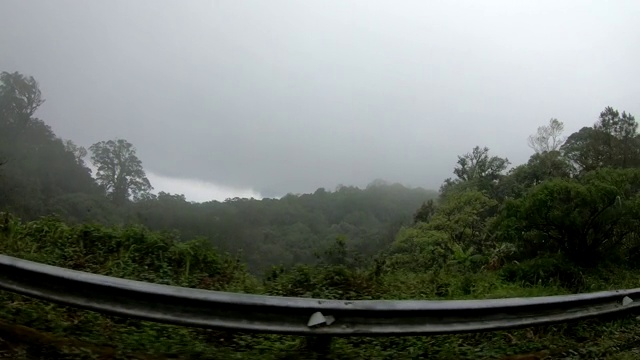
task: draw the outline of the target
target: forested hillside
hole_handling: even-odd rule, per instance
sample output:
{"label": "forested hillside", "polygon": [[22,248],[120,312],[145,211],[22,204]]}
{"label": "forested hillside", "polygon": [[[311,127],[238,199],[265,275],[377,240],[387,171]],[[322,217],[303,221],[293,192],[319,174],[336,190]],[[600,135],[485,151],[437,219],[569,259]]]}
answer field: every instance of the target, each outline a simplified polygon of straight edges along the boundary
{"label": "forested hillside", "polygon": [[[411,223],[413,212],[424,202],[437,196],[435,192],[376,180],[364,189],[343,185],[332,191],[318,189],[312,194],[287,195],[280,199],[229,199],[223,202],[192,203],[182,195],[165,193],[151,194],[152,185],[146,177],[142,162],[137,156],[135,147],[124,139],[100,141],[87,149],[57,137],[46,123],[33,115],[44,100],[36,80],[18,73],[3,72],[1,76],[0,95],[2,114],[0,121],[0,211],[6,211],[26,220],[33,220],[43,216],[55,215],[70,223],[93,222],[108,225],[141,224],[155,230],[177,231],[183,239],[203,237],[222,250],[240,254],[254,272],[261,273],[273,265],[290,265],[298,263],[314,263],[318,252],[330,246],[339,237],[344,237],[349,245],[363,254],[372,255],[391,242],[401,226]],[[97,170],[94,175],[84,162],[90,159]]]}
{"label": "forested hillside", "polygon": [[[454,177],[445,180],[438,193],[375,181],[366,188],[341,187],[333,191],[318,189],[314,194],[288,195],[280,199],[230,199],[224,202],[190,203],[182,195],[154,194],[132,144],[118,139],[98,142],[86,150],[56,136],[34,113],[43,100],[34,79],[15,73],[2,73],[0,92],[0,154],[3,160],[0,169],[0,253],[83,271],[180,286],[273,295],[341,299],[469,299],[550,295],[624,288],[640,287],[640,138],[634,116],[608,107],[574,134],[565,135],[562,122],[554,118],[527,139],[533,153],[527,163],[513,166],[506,157],[492,154],[489,148],[469,144],[470,152],[459,156],[453,167]],[[17,357],[28,358],[245,358],[309,358],[299,338],[197,330],[147,323],[61,307],[0,291],[0,344]],[[522,359],[553,358],[633,358],[640,338],[640,326],[633,316],[502,332],[435,337],[336,339],[330,354],[335,359],[464,358],[502,359],[515,354],[528,354]],[[92,175],[83,160],[88,154],[98,172]]]}
{"label": "forested hillside", "polygon": [[[93,205],[101,200],[101,191],[91,176],[90,170],[85,166],[83,158],[86,154],[85,150],[76,146],[70,141],[64,141],[56,136],[47,124],[33,115],[44,101],[35,79],[16,73],[1,72],[0,78],[0,208],[27,218],[33,218],[62,209],[78,207],[82,203]],[[80,211],[74,215],[84,219]]]}
{"label": "forested hillside", "polygon": [[404,225],[410,224],[414,212],[422,203],[436,196],[436,193],[420,189],[410,189],[398,184],[390,185],[375,181],[365,189],[350,187],[341,187],[332,193],[319,188],[314,194],[287,195],[280,199],[231,199],[225,202],[189,203],[181,196],[162,193],[152,199],[140,201],[131,205],[131,219],[152,229],[166,230],[177,229],[185,239],[201,236],[205,236],[222,249],[233,251],[241,249],[251,269],[264,270],[270,265],[289,265],[299,263],[313,263],[316,259],[315,253],[329,247],[339,237],[344,237],[349,245],[363,254],[372,255],[393,241],[396,232]]}

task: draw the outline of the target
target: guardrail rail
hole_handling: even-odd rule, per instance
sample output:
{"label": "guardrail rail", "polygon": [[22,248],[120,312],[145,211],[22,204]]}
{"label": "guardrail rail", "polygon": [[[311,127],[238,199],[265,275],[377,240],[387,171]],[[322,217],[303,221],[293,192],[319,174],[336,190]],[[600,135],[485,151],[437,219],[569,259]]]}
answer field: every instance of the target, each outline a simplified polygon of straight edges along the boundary
{"label": "guardrail rail", "polygon": [[0,289],[66,305],[110,314],[184,326],[282,334],[349,336],[445,334],[484,331],[490,331],[564,322],[630,310],[640,306],[640,289],[621,290],[547,297],[444,301],[384,300],[366,300],[352,301],[264,296],[203,290],[147,283],[81,272],[0,255]]}

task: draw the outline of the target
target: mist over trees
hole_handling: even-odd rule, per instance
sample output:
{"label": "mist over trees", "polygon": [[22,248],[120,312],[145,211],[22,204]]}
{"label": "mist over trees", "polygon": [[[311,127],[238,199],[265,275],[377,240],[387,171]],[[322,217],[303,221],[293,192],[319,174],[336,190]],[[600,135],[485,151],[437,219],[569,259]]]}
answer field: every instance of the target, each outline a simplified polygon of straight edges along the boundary
{"label": "mist over trees", "polygon": [[[289,194],[279,199],[233,199],[196,203],[187,201],[184,195],[161,192],[154,194],[135,146],[124,139],[103,140],[87,148],[60,138],[34,113],[44,101],[36,80],[18,73],[0,73],[0,253],[65,267],[138,280],[198,288],[274,295],[342,299],[468,299],[561,294],[640,286],[640,137],[634,115],[607,106],[592,124],[566,136],[563,123],[555,117],[522,142],[534,150],[527,162],[513,166],[504,154],[495,154],[487,147],[475,144],[451,166],[454,177],[446,179],[438,192],[375,180],[364,189],[342,185],[332,191],[321,188],[310,194]],[[0,302],[7,304],[21,303],[22,312],[13,306],[1,307],[0,316],[63,336],[89,331],[115,339],[121,351],[135,351],[131,338],[150,352],[168,351],[168,344],[181,344],[181,351],[195,358],[210,356],[216,351],[288,346],[286,340],[232,334],[219,335],[226,341],[212,342],[210,333],[195,329],[166,331],[159,342],[155,334],[163,332],[161,325],[148,325],[148,331],[139,331],[143,324],[136,320],[119,322],[107,317],[60,308],[54,312],[40,303],[0,292]],[[341,356],[357,347],[373,358],[386,351],[391,356],[421,348],[440,351],[444,358],[452,353],[477,357],[477,349],[459,345],[474,342],[484,345],[505,340],[501,334],[445,336],[437,346],[430,341],[401,343],[394,339],[346,340],[339,349]],[[526,352],[568,343],[580,349],[579,336],[569,332],[560,335],[548,326],[537,335],[542,345],[533,345],[528,332],[509,332],[514,341],[499,351],[525,344]],[[580,330],[595,339],[602,332],[596,323]],[[93,173],[86,165],[87,156],[97,170]],[[496,354],[497,349],[485,349],[487,354]]]}
{"label": "mist over trees", "polygon": [[[262,272],[272,265],[286,265],[317,262],[315,253],[330,245],[338,236],[346,236],[349,244],[365,254],[372,254],[392,241],[398,228],[411,222],[412,215],[421,203],[435,196],[435,192],[422,189],[410,189],[398,184],[388,184],[382,180],[374,181],[365,189],[341,185],[334,191],[319,189],[312,194],[287,195],[280,199],[230,199],[224,202],[213,201],[199,204],[188,202],[183,195],[161,192],[155,195],[150,192],[153,188],[146,176],[142,161],[137,155],[135,146],[124,139],[105,140],[93,144],[88,150],[72,141],[59,139],[44,122],[31,116],[43,101],[37,82],[18,73],[2,73],[3,84],[1,90],[3,109],[0,159],[7,159],[6,164],[0,167],[0,211],[7,211],[27,220],[53,214],[73,223],[96,222],[109,225],[139,223],[156,230],[177,231],[186,239],[204,237],[220,248],[235,253],[240,251],[252,270]],[[93,175],[85,163],[88,154],[96,170]]]}
{"label": "mist over trees", "polygon": [[[133,144],[121,138],[96,142],[88,150],[72,141],[59,139],[43,121],[33,116],[44,101],[36,80],[18,73],[3,72],[0,76],[1,131],[0,160],[0,205],[1,209],[28,220],[52,214],[70,222],[96,222],[109,225],[139,223],[156,230],[177,231],[186,239],[204,237],[220,248],[232,252],[240,251],[252,270],[265,271],[269,266],[316,262],[316,252],[342,237],[354,251],[371,256],[388,246],[403,226],[423,223],[452,241],[482,252],[492,242],[520,243],[528,256],[538,256],[540,251],[564,253],[571,261],[590,263],[620,246],[630,247],[636,235],[633,217],[636,210],[635,172],[640,163],[640,144],[634,115],[608,107],[603,110],[595,123],[565,137],[563,123],[554,117],[528,138],[527,144],[535,151],[528,162],[511,168],[508,158],[492,154],[488,147],[474,146],[469,153],[460,155],[452,171],[456,178],[444,180],[437,200],[434,192],[374,180],[366,189],[342,186],[333,191],[318,189],[314,194],[288,195],[280,199],[230,199],[224,202],[190,203],[181,195],[161,192],[155,196]],[[89,154],[96,171],[93,175],[84,161]],[[506,234],[519,234],[510,240]]]}
{"label": "mist over trees", "polygon": [[91,197],[100,195],[100,191],[91,176],[89,169],[77,162],[77,157],[66,149],[63,141],[57,137],[45,122],[33,116],[35,112],[44,101],[35,79],[16,73],[1,72],[0,77],[0,158],[3,162],[0,173],[1,184],[0,189],[0,203],[3,209],[24,217],[33,217],[47,214],[52,212],[71,197]]}
{"label": "mist over trees", "polygon": [[[44,101],[36,80],[18,73],[3,72],[0,76],[1,129],[0,208],[27,220],[53,214],[69,222],[96,222],[109,225],[139,223],[156,230],[177,231],[185,238],[204,237],[226,251],[241,251],[253,270],[265,271],[271,265],[316,262],[315,252],[328,246],[342,235],[349,247],[362,254],[373,255],[388,246],[402,227],[422,223],[451,240],[482,252],[493,242],[520,244],[526,256],[538,256],[540,252],[562,252],[573,262],[591,263],[621,247],[631,248],[635,238],[636,170],[640,164],[640,145],[635,117],[607,106],[595,123],[565,137],[563,123],[554,117],[528,138],[527,144],[535,151],[528,162],[511,168],[508,158],[492,154],[488,147],[474,146],[469,153],[460,155],[452,171],[456,178],[444,180],[437,200],[434,192],[374,180],[366,189],[342,186],[333,191],[318,189],[314,194],[288,195],[280,199],[230,199],[224,202],[190,203],[181,195],[161,192],[155,196],[133,144],[121,138],[96,142],[88,150],[70,140],[59,139],[43,121],[33,116]],[[87,155],[97,170],[92,174],[85,162]]]}

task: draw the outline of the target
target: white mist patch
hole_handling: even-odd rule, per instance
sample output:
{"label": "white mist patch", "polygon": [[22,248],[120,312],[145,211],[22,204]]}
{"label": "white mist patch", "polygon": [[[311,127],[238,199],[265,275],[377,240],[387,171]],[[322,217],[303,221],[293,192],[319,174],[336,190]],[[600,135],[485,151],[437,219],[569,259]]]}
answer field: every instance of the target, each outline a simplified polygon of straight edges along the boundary
{"label": "white mist patch", "polygon": [[158,192],[162,191],[173,194],[183,194],[188,201],[202,202],[214,200],[223,201],[228,198],[250,198],[261,199],[260,194],[251,189],[244,189],[222,186],[209,182],[195,179],[179,178],[170,177],[156,174],[147,170],[146,174],[153,187],[153,192],[157,194]]}
{"label": "white mist patch", "polygon": [[[203,202],[215,200],[220,201],[230,198],[249,198],[262,199],[261,195],[257,192],[251,189],[242,189],[231,187],[221,186],[214,183],[196,179],[180,178],[166,176],[157,174],[150,171],[144,171],[153,188],[152,193],[157,194],[162,191],[173,194],[183,194],[188,201]],[[94,179],[98,168],[88,162],[84,165],[90,169]]]}

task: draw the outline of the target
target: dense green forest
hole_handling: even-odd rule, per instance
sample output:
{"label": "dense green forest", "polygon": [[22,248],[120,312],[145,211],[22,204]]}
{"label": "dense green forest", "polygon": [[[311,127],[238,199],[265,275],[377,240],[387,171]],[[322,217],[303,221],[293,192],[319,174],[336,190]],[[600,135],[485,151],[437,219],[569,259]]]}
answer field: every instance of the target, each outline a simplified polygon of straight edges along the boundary
{"label": "dense green forest", "polygon": [[[416,188],[407,188],[399,184],[388,184],[381,180],[374,181],[364,189],[340,185],[334,192],[320,188],[312,194],[289,194],[280,199],[229,199],[223,202],[213,201],[202,203],[188,202],[183,195],[161,192],[155,196],[133,145],[122,139],[101,141],[86,149],[71,141],[58,138],[48,125],[33,115],[43,100],[35,79],[16,73],[1,74],[1,89],[2,121],[0,125],[0,158],[3,164],[0,168],[0,209],[26,220],[35,220],[42,216],[55,215],[69,223],[97,223],[105,225],[141,224],[153,230],[166,231],[177,230],[182,239],[206,238],[222,250],[240,254],[254,272],[261,273],[273,265],[287,265],[316,262],[315,254],[330,245],[339,237],[345,237],[348,244],[363,254],[372,255],[390,243],[401,226],[410,223],[415,210],[422,203],[437,196],[437,192]],[[94,175],[84,161],[88,156],[97,171]]]}
{"label": "dense green forest", "polygon": [[[182,195],[154,194],[133,145],[122,139],[100,141],[87,149],[61,139],[34,113],[43,101],[35,79],[6,71],[0,80],[0,253],[54,265],[124,278],[198,288],[273,295],[343,299],[469,299],[552,295],[640,286],[640,138],[633,115],[607,107],[582,129],[565,137],[563,122],[553,118],[527,139],[533,153],[527,163],[513,166],[506,157],[496,156],[486,147],[476,146],[453,163],[453,177],[445,180],[438,193],[375,181],[365,188],[340,187],[334,191],[319,189],[312,194],[288,195],[280,199],[232,199],[222,202],[190,203]],[[312,357],[301,338],[188,329],[102,315],[59,306],[0,291],[0,349],[20,358],[200,358],[207,359],[254,358],[299,359]],[[461,358],[520,359],[555,358],[593,358],[634,359],[640,336],[640,325],[633,316],[620,317],[502,332],[431,337],[335,339],[329,357],[338,359]],[[97,171],[94,175],[84,162],[88,156]]]}

